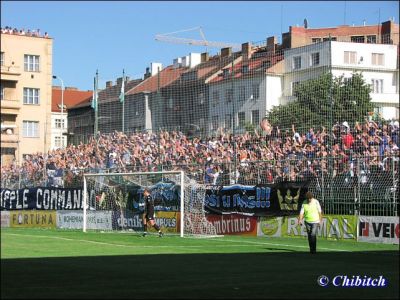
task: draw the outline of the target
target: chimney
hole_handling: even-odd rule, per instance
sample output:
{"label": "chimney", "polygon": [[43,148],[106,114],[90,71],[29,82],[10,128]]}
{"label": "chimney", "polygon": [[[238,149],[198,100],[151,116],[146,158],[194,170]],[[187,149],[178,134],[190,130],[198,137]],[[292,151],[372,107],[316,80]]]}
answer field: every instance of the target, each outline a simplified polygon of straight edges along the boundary
{"label": "chimney", "polygon": [[157,73],[161,71],[163,67],[162,68],[162,63],[159,63],[153,62],[150,64],[151,76],[153,76],[157,74]]}
{"label": "chimney", "polygon": [[251,58],[251,51],[252,47],[250,43],[248,41],[247,43],[243,43],[242,46],[242,51],[241,49],[242,56],[244,61],[246,61]]}
{"label": "chimney", "polygon": [[207,52],[205,52],[201,54],[201,62],[207,62],[209,59],[209,53]]}
{"label": "chimney", "polygon": [[129,82],[130,78],[129,76],[125,76],[125,82]]}
{"label": "chimney", "polygon": [[148,66],[146,69],[146,73],[144,75],[144,79],[146,79],[150,77],[151,77],[150,69]]}
{"label": "chimney", "polygon": [[112,81],[107,81],[106,84],[106,88],[108,88],[112,86]]}
{"label": "chimney", "polygon": [[120,78],[117,78],[116,83],[117,85],[121,85],[122,83],[122,77],[118,77]]}
{"label": "chimney", "polygon": [[65,87],[65,90],[75,91],[79,90],[75,87]]}
{"label": "chimney", "polygon": [[277,38],[274,36],[272,36],[267,38],[267,49],[268,53],[270,51],[275,52],[277,43]]}
{"label": "chimney", "polygon": [[222,48],[221,51],[221,58],[228,57],[230,57],[232,53],[232,47],[225,47],[227,48]]}

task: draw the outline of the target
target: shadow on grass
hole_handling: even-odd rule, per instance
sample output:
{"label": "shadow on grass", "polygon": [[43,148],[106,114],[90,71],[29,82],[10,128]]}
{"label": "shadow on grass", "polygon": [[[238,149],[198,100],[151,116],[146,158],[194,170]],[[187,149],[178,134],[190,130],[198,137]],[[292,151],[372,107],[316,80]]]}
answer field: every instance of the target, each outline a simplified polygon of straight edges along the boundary
{"label": "shadow on grass", "polygon": [[[337,299],[398,298],[399,288],[399,254],[396,250],[376,252],[323,252],[312,255],[306,252],[281,252],[230,254],[138,255],[16,259],[1,259],[1,299],[14,298],[60,298],[77,299],[136,298],[140,299],[171,298],[178,299],[269,298],[294,299],[299,298]],[[322,275],[332,278],[337,275],[356,275],[376,277],[383,276],[387,281],[387,287],[377,288],[356,288],[320,287],[317,283],[317,278]]]}

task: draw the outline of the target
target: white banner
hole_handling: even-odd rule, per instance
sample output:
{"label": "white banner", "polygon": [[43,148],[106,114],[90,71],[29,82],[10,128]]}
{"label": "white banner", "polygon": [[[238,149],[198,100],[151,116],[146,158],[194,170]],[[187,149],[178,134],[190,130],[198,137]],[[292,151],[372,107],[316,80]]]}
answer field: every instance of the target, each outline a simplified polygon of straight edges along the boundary
{"label": "white banner", "polygon": [[8,211],[1,211],[1,228],[6,227],[10,227],[10,212]]}
{"label": "white banner", "polygon": [[399,217],[368,216],[359,216],[358,225],[358,241],[365,242],[375,242],[382,243],[399,244]]}
{"label": "white banner", "polygon": [[[67,229],[83,229],[83,211],[75,211],[61,210],[57,212],[57,227]],[[112,229],[112,211],[87,211],[87,229],[91,229],[110,230]]]}
{"label": "white banner", "polygon": [[281,237],[282,217],[260,217],[259,220],[257,228],[257,236],[277,237]]}

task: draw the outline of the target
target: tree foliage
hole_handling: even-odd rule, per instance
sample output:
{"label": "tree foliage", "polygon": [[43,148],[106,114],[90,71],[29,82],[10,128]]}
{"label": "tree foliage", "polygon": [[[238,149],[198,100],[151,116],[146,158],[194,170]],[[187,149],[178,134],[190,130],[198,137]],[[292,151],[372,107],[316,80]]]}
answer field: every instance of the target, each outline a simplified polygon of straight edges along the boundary
{"label": "tree foliage", "polygon": [[328,128],[337,122],[342,122],[346,121],[350,124],[353,124],[357,121],[362,122],[369,112],[373,111],[374,106],[371,101],[370,92],[370,86],[366,84],[361,74],[357,73],[353,73],[351,78],[344,78],[344,76],[334,77],[329,73],[323,75],[316,79],[305,81],[297,85],[294,89],[293,94],[297,99],[286,104],[274,107],[267,116],[268,121],[274,126],[278,126],[282,129],[290,129],[293,123],[297,129],[307,129],[311,127],[323,126]]}

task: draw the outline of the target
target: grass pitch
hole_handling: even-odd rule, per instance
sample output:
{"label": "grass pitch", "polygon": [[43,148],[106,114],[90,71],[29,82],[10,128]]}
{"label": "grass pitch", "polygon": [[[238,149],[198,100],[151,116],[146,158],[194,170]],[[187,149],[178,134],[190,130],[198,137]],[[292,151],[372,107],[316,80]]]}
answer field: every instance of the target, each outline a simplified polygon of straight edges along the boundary
{"label": "grass pitch", "polygon": [[[308,254],[308,244],[306,238],[270,238],[235,236],[208,239],[204,238],[181,238],[176,235],[165,235],[162,239],[153,234],[144,238],[136,233],[108,233],[42,229],[14,229],[9,228],[1,230],[1,298],[48,299],[80,299],[84,298],[109,299],[123,298],[140,299],[172,298],[177,299],[245,299],[277,298],[286,299],[324,299],[329,298],[342,299],[399,298],[399,249],[397,245],[358,243],[350,241],[333,241],[318,239],[317,255]],[[358,288],[322,287],[317,284],[317,278],[322,275],[332,278],[337,275],[383,277],[387,280],[387,286],[378,288]]]}

